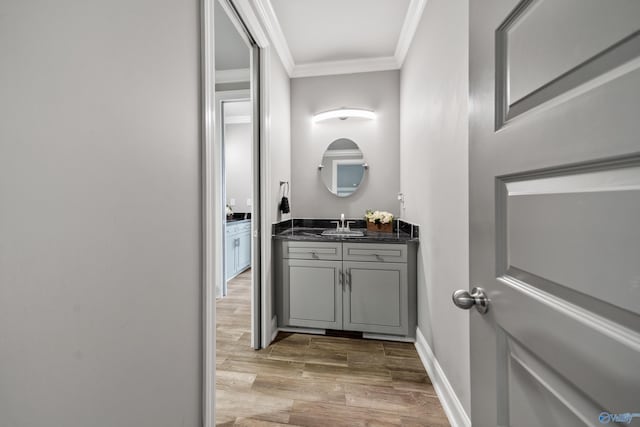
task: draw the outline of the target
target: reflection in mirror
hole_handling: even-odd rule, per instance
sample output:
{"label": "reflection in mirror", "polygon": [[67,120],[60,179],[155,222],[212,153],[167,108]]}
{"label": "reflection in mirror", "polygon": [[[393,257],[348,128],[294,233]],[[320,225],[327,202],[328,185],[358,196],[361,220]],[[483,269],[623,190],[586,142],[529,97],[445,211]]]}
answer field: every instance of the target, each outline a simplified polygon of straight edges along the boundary
{"label": "reflection in mirror", "polygon": [[346,138],[341,138],[332,142],[325,151],[322,161],[320,174],[325,186],[334,194],[340,197],[347,197],[354,193],[360,185],[364,176],[365,165],[362,152],[354,141]]}

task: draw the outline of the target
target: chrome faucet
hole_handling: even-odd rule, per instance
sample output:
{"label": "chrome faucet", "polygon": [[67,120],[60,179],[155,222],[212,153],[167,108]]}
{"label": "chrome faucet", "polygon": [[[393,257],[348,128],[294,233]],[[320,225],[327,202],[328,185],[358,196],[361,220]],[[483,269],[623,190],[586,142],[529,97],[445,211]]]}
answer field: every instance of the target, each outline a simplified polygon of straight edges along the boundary
{"label": "chrome faucet", "polygon": [[336,231],[339,232],[343,231],[348,230],[348,226],[349,222],[347,222],[347,226],[345,228],[345,217],[344,213],[342,213],[339,221],[331,221],[331,222],[336,224]]}

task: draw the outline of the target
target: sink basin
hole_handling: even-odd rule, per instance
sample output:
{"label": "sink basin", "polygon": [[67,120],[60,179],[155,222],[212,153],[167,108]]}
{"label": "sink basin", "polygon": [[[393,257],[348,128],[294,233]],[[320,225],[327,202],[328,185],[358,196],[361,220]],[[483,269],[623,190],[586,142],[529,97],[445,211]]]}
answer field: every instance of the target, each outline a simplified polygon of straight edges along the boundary
{"label": "sink basin", "polygon": [[363,231],[355,230],[338,230],[332,229],[330,230],[326,230],[322,232],[323,237],[324,236],[341,237],[361,237],[365,236]]}

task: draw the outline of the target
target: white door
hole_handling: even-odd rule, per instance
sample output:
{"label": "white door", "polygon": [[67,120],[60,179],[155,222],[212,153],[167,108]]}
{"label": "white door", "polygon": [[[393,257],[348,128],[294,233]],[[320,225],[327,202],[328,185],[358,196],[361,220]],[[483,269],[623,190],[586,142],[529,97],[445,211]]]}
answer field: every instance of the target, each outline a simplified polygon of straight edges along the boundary
{"label": "white door", "polygon": [[[640,31],[640,0],[483,0],[470,3],[470,286],[483,288],[489,300],[486,314],[471,308],[471,417],[474,426],[598,426],[632,419],[631,425],[640,425]],[[458,296],[462,306],[465,295]]]}

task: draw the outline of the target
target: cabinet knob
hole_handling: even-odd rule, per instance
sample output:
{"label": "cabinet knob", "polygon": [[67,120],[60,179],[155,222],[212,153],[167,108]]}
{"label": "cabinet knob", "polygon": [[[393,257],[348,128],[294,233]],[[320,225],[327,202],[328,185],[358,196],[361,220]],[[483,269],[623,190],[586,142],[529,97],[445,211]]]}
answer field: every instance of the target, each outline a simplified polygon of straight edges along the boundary
{"label": "cabinet knob", "polygon": [[311,254],[313,258],[318,258],[318,255],[316,251],[312,251]]}

